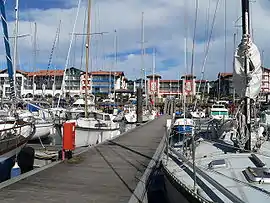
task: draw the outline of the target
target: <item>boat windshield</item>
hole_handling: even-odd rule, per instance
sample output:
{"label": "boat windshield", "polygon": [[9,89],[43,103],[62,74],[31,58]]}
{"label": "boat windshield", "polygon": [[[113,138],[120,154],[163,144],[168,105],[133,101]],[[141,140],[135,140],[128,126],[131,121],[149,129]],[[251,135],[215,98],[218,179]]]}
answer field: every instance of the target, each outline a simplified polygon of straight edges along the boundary
{"label": "boat windshield", "polygon": [[192,119],[193,118],[190,112],[185,112],[187,113],[184,113],[180,114],[174,116],[177,118],[187,118]]}
{"label": "boat windshield", "polygon": [[213,105],[212,108],[225,108],[225,106],[223,105]]}
{"label": "boat windshield", "polygon": [[105,121],[109,121],[110,120],[110,116],[109,115],[105,115]]}
{"label": "boat windshield", "polygon": [[211,115],[228,115],[228,111],[213,111],[212,110]]}
{"label": "boat windshield", "polygon": [[103,120],[103,115],[98,113],[96,115],[96,119],[101,120]]}

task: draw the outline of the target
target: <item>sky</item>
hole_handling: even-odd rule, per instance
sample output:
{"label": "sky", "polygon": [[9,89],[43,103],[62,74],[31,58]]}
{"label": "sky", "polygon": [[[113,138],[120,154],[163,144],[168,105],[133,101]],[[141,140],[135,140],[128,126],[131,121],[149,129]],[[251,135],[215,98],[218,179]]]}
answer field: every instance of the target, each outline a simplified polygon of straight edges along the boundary
{"label": "sky", "polygon": [[[150,75],[153,71],[153,52],[155,52],[155,73],[161,75],[163,79],[179,79],[183,74],[191,72],[192,60],[194,72],[198,79],[215,80],[219,72],[232,72],[233,64],[234,47],[240,42],[241,36],[241,0],[199,0],[195,33],[195,39],[194,32],[196,11],[195,0],[92,0],[91,13],[91,33],[105,33],[91,35],[90,49],[90,63],[89,70],[103,70],[124,71],[127,78],[132,79],[140,78],[142,68]],[[79,0],[19,0],[19,35],[28,34],[30,36],[18,38],[18,59],[17,68],[23,70],[30,71],[42,69],[62,69],[73,66],[80,69],[85,70],[85,36],[76,34],[71,45],[72,31],[74,26]],[[262,59],[265,66],[270,68],[270,60],[267,56],[270,51],[269,35],[270,29],[268,25],[270,21],[270,0],[258,0],[251,3],[251,18],[252,36],[254,41],[263,55]],[[74,33],[86,33],[86,16],[87,0],[81,0]],[[10,36],[14,36],[15,0],[9,0],[5,3]],[[0,68],[6,68],[4,44],[0,40]],[[143,58],[141,55],[141,45],[142,11],[144,15],[144,41],[145,53]],[[34,52],[34,25],[35,21],[37,26],[37,48]],[[53,46],[58,26],[60,25],[59,39]],[[50,65],[49,63],[51,52],[53,52]],[[192,55],[193,43],[194,38],[194,53]],[[9,40],[13,48],[13,39]],[[117,60],[115,60],[115,52],[117,52]],[[234,45],[234,33],[236,41]]]}

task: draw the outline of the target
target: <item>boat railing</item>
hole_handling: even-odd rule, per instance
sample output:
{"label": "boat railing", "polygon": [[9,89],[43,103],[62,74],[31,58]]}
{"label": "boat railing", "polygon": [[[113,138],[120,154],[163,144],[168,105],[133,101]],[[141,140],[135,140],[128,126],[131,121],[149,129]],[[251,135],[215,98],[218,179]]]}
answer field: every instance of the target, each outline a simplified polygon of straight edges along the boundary
{"label": "boat railing", "polygon": [[[26,122],[23,124],[12,127],[0,130],[0,134],[2,132],[9,131],[20,128],[27,126],[33,125],[33,123],[27,122]],[[0,126],[2,124],[8,124],[5,122],[0,122]],[[17,123],[14,122],[15,126]]]}

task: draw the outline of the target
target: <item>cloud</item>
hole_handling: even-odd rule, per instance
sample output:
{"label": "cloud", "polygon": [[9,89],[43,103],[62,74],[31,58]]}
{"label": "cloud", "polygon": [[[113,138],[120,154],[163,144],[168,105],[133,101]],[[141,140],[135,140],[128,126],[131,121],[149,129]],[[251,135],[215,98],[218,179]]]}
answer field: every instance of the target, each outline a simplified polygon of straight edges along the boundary
{"label": "cloud", "polygon": [[[146,52],[143,65],[148,73],[152,73],[152,51],[154,47],[157,51],[156,60],[156,72],[166,79],[174,79],[191,70],[192,48],[195,8],[195,1],[185,0],[135,0],[93,0],[91,15],[91,33],[108,32],[101,35],[91,35],[91,70],[111,69],[124,71],[129,79],[141,77],[142,60],[140,55],[141,51],[141,13],[144,12],[145,35],[145,44]],[[33,70],[34,58],[33,42],[34,28],[34,22],[37,22],[37,42],[38,48],[36,60],[38,68],[47,69],[50,55],[53,50],[52,61],[50,68],[64,68],[76,13],[77,0],[39,1],[38,5],[34,0],[29,0],[21,6],[19,29],[19,34],[31,34],[32,37],[20,38],[18,43],[19,67],[26,70]],[[235,26],[241,24],[241,19],[235,23],[241,14],[240,0],[231,0],[226,2],[226,33],[224,19],[225,8],[224,1],[220,1],[218,8],[208,55],[205,67],[205,78],[210,79],[215,79],[220,71],[232,71],[232,60],[234,49],[233,35],[238,32],[236,42],[239,43],[241,35],[241,29]],[[194,66],[194,73],[200,78],[207,43],[217,0],[205,0],[199,1],[198,18],[195,43]],[[270,29],[267,25],[270,19],[269,13],[270,2],[266,0],[261,0],[251,3],[251,10],[252,24],[255,42],[265,55],[270,51],[267,41]],[[73,66],[85,69],[85,40],[83,36],[76,36],[72,47],[68,66]],[[82,1],[82,6],[80,10],[76,28],[76,33],[86,33],[85,17],[86,9],[86,1]],[[14,28],[13,2],[7,1],[10,36]],[[118,44],[118,60],[116,65],[114,58],[115,49],[114,45],[115,29],[117,30]],[[53,44],[60,19],[61,25],[59,40],[53,49]],[[5,67],[3,43],[1,44],[0,58],[2,67]],[[270,62],[270,58],[264,57],[264,63],[267,67]],[[187,53],[185,48],[185,37],[187,41]],[[187,61],[185,61],[185,54],[187,54]],[[226,40],[226,53],[225,50],[225,38]]]}

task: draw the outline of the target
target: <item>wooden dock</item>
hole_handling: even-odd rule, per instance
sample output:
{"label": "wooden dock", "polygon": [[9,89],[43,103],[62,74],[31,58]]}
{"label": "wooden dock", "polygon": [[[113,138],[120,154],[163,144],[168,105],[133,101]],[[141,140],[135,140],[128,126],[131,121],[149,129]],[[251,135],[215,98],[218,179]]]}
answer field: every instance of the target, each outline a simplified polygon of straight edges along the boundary
{"label": "wooden dock", "polygon": [[[1,202],[16,203],[42,203],[46,202],[73,203],[100,203],[143,202],[133,194],[135,190],[142,191],[142,189],[138,189],[137,185],[144,181],[142,178],[150,162],[154,162],[152,158],[156,151],[164,135],[165,116],[160,118],[137,128],[120,136],[115,139],[96,146],[91,148],[86,152],[71,160],[59,163],[54,166],[14,183],[6,186],[0,190]],[[135,198],[137,201],[131,200]]]}

